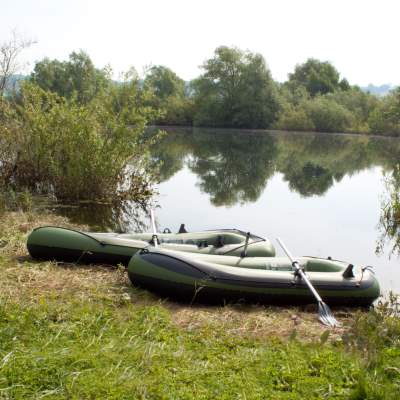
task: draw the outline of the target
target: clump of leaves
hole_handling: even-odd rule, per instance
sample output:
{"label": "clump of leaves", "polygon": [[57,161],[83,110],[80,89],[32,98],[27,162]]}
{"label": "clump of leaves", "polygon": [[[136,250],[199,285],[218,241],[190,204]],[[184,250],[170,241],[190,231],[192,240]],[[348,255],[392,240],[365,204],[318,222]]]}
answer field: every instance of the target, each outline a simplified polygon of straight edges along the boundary
{"label": "clump of leaves", "polygon": [[67,99],[56,94],[42,89],[31,83],[24,83],[18,98],[13,101],[0,101],[0,182],[3,186],[42,192],[53,195],[58,199],[72,201],[112,201],[129,199],[144,203],[152,194],[152,183],[155,178],[154,173],[148,169],[148,149],[155,139],[144,135],[145,126],[149,118],[153,118],[155,113],[154,109],[141,105],[146,103],[146,93],[140,89],[136,79],[117,86],[112,84],[106,91],[100,93],[88,103],[80,104],[75,97]]}
{"label": "clump of leaves", "polygon": [[394,350],[398,355],[398,361],[400,361],[400,352],[398,351],[400,343],[400,296],[390,293],[387,299],[380,301],[376,307],[367,313],[361,312],[356,315],[350,328],[343,337],[344,341],[348,346],[361,352],[365,361],[368,366],[372,366],[382,362],[382,357]]}

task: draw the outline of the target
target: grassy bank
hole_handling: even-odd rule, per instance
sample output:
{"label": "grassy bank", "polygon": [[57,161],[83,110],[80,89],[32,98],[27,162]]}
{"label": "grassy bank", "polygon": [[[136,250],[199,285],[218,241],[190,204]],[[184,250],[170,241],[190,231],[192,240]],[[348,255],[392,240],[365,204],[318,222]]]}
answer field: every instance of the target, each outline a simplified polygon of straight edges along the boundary
{"label": "grassy bank", "polygon": [[123,269],[101,266],[87,266],[33,261],[27,255],[25,247],[26,235],[34,226],[48,224],[68,224],[68,221],[49,215],[40,217],[27,213],[6,213],[0,217],[0,268],[2,276],[0,283],[0,398],[79,398],[152,399],[300,399],[304,398],[327,399],[383,399],[398,398],[400,391],[400,324],[392,310],[383,306],[374,312],[336,310],[335,314],[345,327],[329,332],[318,323],[313,309],[286,308],[234,305],[223,307],[191,307],[162,300],[142,290],[132,287]]}

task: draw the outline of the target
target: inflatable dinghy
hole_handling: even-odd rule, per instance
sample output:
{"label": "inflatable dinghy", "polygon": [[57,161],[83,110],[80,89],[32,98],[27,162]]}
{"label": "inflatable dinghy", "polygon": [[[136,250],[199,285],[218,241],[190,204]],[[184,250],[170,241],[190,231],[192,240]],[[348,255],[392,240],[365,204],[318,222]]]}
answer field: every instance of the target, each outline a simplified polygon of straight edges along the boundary
{"label": "inflatable dinghy", "polygon": [[[132,283],[168,297],[192,302],[219,303],[242,300],[260,303],[295,304],[313,303],[315,300],[305,283],[293,269],[291,262],[285,257],[240,257],[224,255],[219,256],[187,253],[159,248],[149,247],[136,253],[132,258],[128,267],[129,277]],[[296,259],[322,298],[329,304],[353,306],[369,306],[380,294],[379,284],[369,267],[356,266],[342,261],[310,257],[298,257]]]}
{"label": "inflatable dinghy", "polygon": [[244,254],[249,257],[264,257],[275,256],[275,249],[269,240],[235,229],[228,229],[194,232],[172,233],[168,230],[156,235],[149,233],[128,233],[124,234],[83,232],[60,227],[48,226],[38,228],[32,231],[27,240],[27,248],[32,258],[70,262],[89,263],[119,264],[128,265],[130,259],[137,251],[145,248],[154,243],[155,235],[160,248],[184,252],[219,255],[229,254],[239,256]]}

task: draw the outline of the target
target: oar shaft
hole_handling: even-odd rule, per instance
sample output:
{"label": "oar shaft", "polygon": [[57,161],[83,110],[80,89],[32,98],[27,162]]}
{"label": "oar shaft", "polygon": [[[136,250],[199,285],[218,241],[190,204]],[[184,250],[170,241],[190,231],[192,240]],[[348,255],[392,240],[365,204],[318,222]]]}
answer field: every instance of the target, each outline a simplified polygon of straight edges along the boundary
{"label": "oar shaft", "polygon": [[322,300],[322,299],[314,287],[311,283],[307,276],[304,272],[299,265],[297,261],[292,264],[296,264],[296,268],[297,272],[301,277],[303,280],[307,285],[309,289],[312,293],[318,302],[321,302]]}
{"label": "oar shaft", "polygon": [[278,238],[277,237],[277,241],[284,251],[288,257],[296,271],[301,277],[307,285],[310,290],[318,302],[321,302],[322,300],[318,293],[313,286],[304,272],[301,268],[299,263],[295,260],[294,259],[291,254],[282,241]]}

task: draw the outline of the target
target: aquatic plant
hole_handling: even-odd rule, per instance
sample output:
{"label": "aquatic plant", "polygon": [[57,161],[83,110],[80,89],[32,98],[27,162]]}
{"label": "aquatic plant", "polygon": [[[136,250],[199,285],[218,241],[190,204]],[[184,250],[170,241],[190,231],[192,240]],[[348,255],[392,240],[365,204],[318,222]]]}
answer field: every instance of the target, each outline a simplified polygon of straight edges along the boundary
{"label": "aquatic plant", "polygon": [[376,252],[381,253],[386,245],[391,246],[390,253],[391,255],[396,254],[400,254],[400,164],[394,168],[393,173],[385,175],[384,179],[385,179],[386,192],[382,200],[381,213],[379,224],[381,235],[378,241]]}

